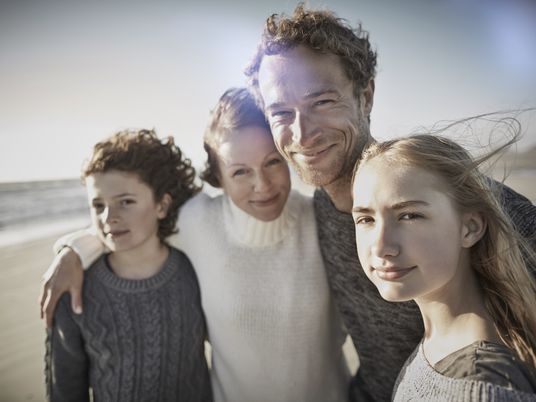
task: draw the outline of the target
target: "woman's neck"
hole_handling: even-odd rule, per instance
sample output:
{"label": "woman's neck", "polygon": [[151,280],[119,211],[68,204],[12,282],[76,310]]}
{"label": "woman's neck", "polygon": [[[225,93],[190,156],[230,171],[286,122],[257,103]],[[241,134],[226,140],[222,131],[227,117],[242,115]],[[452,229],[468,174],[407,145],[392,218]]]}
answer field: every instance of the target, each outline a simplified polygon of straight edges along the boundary
{"label": "woman's neck", "polygon": [[424,323],[425,331],[423,343],[424,352],[429,362],[433,365],[450,354],[476,341],[483,340],[499,343],[501,342],[493,321],[485,306],[483,294],[475,276],[471,274],[461,282],[453,284],[452,288],[457,290],[450,293],[447,288],[440,291],[432,297],[422,298],[415,300],[420,308]]}
{"label": "woman's neck", "polygon": [[124,251],[112,252],[109,256],[108,261],[113,272],[118,276],[125,279],[132,279],[137,280],[150,278],[159,272],[167,259],[169,254],[169,249],[165,244],[161,243],[159,239],[155,238],[133,249]]}

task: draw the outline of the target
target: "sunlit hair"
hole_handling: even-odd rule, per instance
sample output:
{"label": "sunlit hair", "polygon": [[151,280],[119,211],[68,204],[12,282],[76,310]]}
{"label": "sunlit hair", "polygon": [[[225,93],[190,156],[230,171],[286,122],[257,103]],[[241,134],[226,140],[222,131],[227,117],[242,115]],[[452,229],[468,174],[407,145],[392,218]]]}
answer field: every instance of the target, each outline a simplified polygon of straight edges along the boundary
{"label": "sunlit hair", "polygon": [[199,187],[195,183],[195,171],[191,164],[190,160],[184,157],[179,147],[175,145],[173,137],[168,137],[164,140],[159,139],[153,130],[125,130],[115,134],[94,146],[92,156],[82,170],[82,180],[95,173],[104,173],[114,170],[136,174],[143,182],[151,188],[155,201],[159,203],[167,192],[172,198],[165,218],[159,220],[158,236],[163,243],[167,237],[177,232],[176,225],[179,209],[186,201],[199,191]]}
{"label": "sunlit hair", "polygon": [[482,288],[486,307],[495,324],[502,341],[524,361],[536,368],[536,284],[530,272],[536,265],[536,258],[533,250],[514,228],[512,223],[501,207],[498,184],[485,177],[479,170],[480,165],[512,144],[516,138],[481,157],[474,158],[462,147],[453,141],[441,136],[422,134],[373,144],[364,152],[361,160],[354,169],[353,180],[360,168],[373,159],[380,157],[388,163],[415,167],[423,169],[441,178],[447,186],[446,194],[453,202],[460,213],[475,211],[481,213],[487,225],[485,235],[470,249],[471,257],[471,264]]}
{"label": "sunlit hair", "polygon": [[263,113],[256,104],[250,92],[245,88],[230,88],[220,98],[215,108],[211,113],[209,123],[204,135],[204,148],[207,154],[207,158],[205,170],[199,176],[213,187],[221,187],[220,176],[217,154],[217,150],[221,144],[235,131],[247,127],[257,127],[264,128],[270,133],[270,128]]}
{"label": "sunlit hair", "polygon": [[259,93],[258,80],[259,69],[264,55],[276,55],[298,46],[303,46],[320,53],[337,55],[344,71],[353,84],[356,97],[366,88],[370,80],[374,78],[376,71],[376,54],[372,49],[367,32],[361,28],[360,23],[355,29],[345,20],[336,16],[333,12],[326,10],[306,10],[303,3],[299,3],[291,16],[273,14],[266,21],[261,41],[250,63],[245,70],[249,86],[259,106],[264,109],[262,98]]}

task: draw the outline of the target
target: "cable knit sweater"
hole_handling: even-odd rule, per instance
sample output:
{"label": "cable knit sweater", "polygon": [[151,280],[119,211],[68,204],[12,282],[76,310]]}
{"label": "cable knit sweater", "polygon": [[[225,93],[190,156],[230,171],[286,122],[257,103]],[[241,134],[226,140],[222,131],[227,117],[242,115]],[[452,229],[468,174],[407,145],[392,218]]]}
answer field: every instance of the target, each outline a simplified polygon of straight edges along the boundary
{"label": "cable knit sweater", "polygon": [[[355,228],[351,214],[338,211],[324,190],[318,189],[313,197],[319,235],[320,245],[333,297],[359,355],[360,366],[356,377],[352,380],[351,399],[355,401],[389,401],[396,378],[405,361],[418,344],[424,332],[420,311],[413,301],[408,302],[392,303],[382,299],[373,283],[367,278],[359,262],[355,242]],[[531,241],[532,246],[536,249],[536,207],[526,198],[507,187],[497,183],[501,192],[501,202],[520,234]],[[535,276],[536,267],[530,267]]]}
{"label": "cable knit sweater", "polygon": [[211,198],[204,194],[199,195],[184,206],[179,217],[182,236],[180,245],[190,257],[198,275],[212,350],[212,381],[215,400],[221,402],[300,402],[334,402],[347,400],[349,373],[341,349],[345,337],[331,297],[318,245],[317,234],[311,199],[293,191],[281,216],[272,222],[259,221],[239,209],[225,196]]}
{"label": "cable knit sweater", "polygon": [[83,294],[84,312],[80,316],[71,312],[69,294],[62,296],[56,312],[54,325],[47,337],[46,371],[47,393],[49,400],[55,402],[66,401],[89,402],[89,386],[93,390],[94,401],[212,401],[209,375],[204,353],[205,326],[200,304],[200,296],[195,274],[187,257],[177,249],[171,249],[170,254],[161,271],[146,280],[128,280],[116,276],[107,265],[106,256],[101,256],[85,273]]}
{"label": "cable knit sweater", "polygon": [[536,401],[536,394],[523,392],[512,388],[494,384],[490,382],[462,379],[456,379],[445,376],[436,371],[427,361],[423,351],[422,342],[407,360],[401,371],[394,390],[393,402],[419,401],[426,402],[432,401],[445,402],[523,402]]}

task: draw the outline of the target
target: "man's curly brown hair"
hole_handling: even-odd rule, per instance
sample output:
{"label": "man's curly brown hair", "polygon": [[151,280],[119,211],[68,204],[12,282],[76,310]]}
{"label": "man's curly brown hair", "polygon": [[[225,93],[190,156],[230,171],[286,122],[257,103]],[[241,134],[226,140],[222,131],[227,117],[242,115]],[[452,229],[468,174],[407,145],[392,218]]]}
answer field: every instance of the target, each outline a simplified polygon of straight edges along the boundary
{"label": "man's curly brown hair", "polygon": [[105,140],[96,144],[91,157],[82,170],[82,180],[95,173],[103,173],[113,170],[137,174],[142,181],[151,188],[155,201],[160,202],[166,193],[170,195],[171,201],[165,218],[159,220],[158,231],[158,236],[161,242],[173,233],[177,233],[176,224],[180,207],[201,189],[195,183],[195,170],[191,165],[191,161],[184,157],[179,147],[175,145],[174,140],[172,136],[160,140],[154,130],[141,129],[143,130],[126,130],[118,132]]}
{"label": "man's curly brown hair", "polygon": [[358,96],[376,74],[376,53],[372,49],[367,32],[359,25],[353,29],[346,20],[337,17],[333,12],[326,10],[306,10],[303,3],[299,3],[295,9],[292,16],[273,14],[266,21],[262,37],[253,58],[245,70],[250,90],[254,95],[259,107],[264,110],[264,104],[259,92],[258,79],[259,69],[264,55],[276,55],[298,46],[304,46],[315,51],[338,56],[342,66],[348,78],[353,82],[355,95]]}

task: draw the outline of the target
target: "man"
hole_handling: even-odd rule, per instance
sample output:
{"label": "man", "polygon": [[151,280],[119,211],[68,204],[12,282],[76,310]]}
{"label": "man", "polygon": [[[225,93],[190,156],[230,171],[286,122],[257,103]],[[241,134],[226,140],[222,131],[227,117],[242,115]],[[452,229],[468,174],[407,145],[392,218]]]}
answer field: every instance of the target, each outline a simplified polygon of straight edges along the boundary
{"label": "man", "polygon": [[[350,212],[352,204],[350,186],[352,171],[365,146],[373,140],[370,131],[370,115],[373,103],[376,56],[372,50],[366,33],[359,27],[355,30],[329,11],[308,11],[300,4],[291,17],[273,15],[267,20],[260,46],[246,71],[251,89],[266,114],[278,149],[305,182],[319,187],[315,193],[314,200],[320,244],[332,292],[348,331],[359,354],[360,366],[350,388],[351,400],[389,401],[396,377],[404,362],[416,346],[423,334],[423,324],[415,302],[391,303],[384,301],[361,269],[356,252],[354,226]],[[504,189],[504,203],[522,235],[533,236],[536,231],[536,207],[523,197],[509,189]]]}

